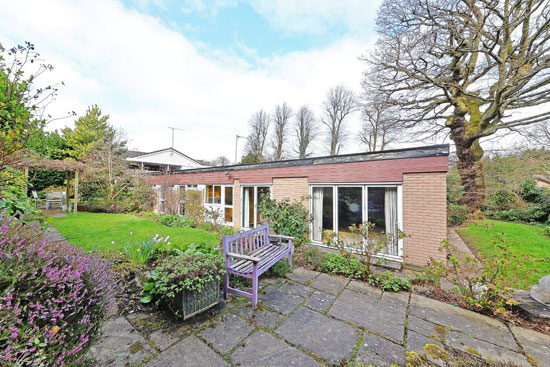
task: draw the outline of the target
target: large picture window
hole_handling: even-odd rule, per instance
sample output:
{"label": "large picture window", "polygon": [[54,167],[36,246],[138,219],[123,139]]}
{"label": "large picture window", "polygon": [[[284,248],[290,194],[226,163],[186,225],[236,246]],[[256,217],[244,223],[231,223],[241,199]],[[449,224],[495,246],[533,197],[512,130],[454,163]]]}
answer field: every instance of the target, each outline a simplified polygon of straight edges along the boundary
{"label": "large picture window", "polygon": [[258,206],[261,201],[265,196],[269,197],[271,188],[268,186],[243,186],[242,205],[242,222],[241,224],[243,228],[251,228],[255,227],[261,223],[261,218],[260,214],[258,210]]}
{"label": "large picture window", "polygon": [[205,198],[205,206],[217,210],[220,214],[220,216],[226,224],[231,224],[233,221],[233,186],[213,185],[206,185]]}
{"label": "large picture window", "polygon": [[397,186],[343,185],[333,185],[329,186],[313,186],[311,190],[311,202],[312,224],[311,237],[312,241],[327,243],[335,236],[346,243],[361,241],[361,236],[350,231],[351,226],[357,226],[366,222],[374,224],[373,230],[388,237],[388,244],[381,252],[391,255],[399,256],[398,240],[397,238],[399,217],[398,202],[398,191]]}

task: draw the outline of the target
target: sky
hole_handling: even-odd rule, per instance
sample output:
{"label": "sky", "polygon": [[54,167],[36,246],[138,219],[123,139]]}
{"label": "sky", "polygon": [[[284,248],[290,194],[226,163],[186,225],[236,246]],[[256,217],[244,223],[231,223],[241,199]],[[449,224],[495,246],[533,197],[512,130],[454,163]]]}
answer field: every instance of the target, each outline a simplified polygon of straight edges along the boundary
{"label": "sky", "polygon": [[[319,117],[321,105],[331,87],[341,84],[358,92],[365,65],[359,59],[375,41],[374,23],[380,0],[84,0],[0,0],[0,41],[6,48],[29,41],[34,44],[44,61],[54,66],[54,71],[42,76],[37,82],[47,84],[64,81],[56,101],[48,107],[48,113],[55,117],[64,116],[71,110],[82,116],[89,105],[97,104],[110,118],[112,124],[125,130],[130,140],[130,147],[144,151],[161,149],[171,146],[171,126],[182,129],[175,132],[175,148],[197,159],[212,159],[221,155],[234,159],[236,134],[248,134],[248,122],[253,113],[261,108],[271,113],[277,104],[286,102],[296,110],[307,103]],[[363,150],[354,136],[360,125],[360,116],[356,113],[349,121],[350,140],[342,152],[354,152]],[[51,122],[47,127],[51,130],[73,125],[74,117]],[[320,143],[316,148],[316,154],[326,154]],[[239,156],[245,141],[239,141]]]}

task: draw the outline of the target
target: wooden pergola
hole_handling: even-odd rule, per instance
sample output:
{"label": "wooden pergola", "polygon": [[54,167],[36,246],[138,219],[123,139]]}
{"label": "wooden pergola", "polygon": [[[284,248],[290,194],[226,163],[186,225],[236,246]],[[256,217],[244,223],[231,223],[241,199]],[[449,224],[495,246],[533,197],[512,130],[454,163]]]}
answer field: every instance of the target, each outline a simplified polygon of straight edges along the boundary
{"label": "wooden pergola", "polygon": [[76,216],[78,209],[78,189],[80,172],[84,171],[86,167],[83,163],[74,161],[54,160],[50,159],[32,158],[26,158],[19,161],[16,166],[24,170],[25,180],[25,194],[28,194],[28,183],[29,171],[30,169],[37,170],[53,170],[66,172],[66,207],[68,212],[70,205],[70,183],[71,175],[74,175],[74,199],[73,212]]}

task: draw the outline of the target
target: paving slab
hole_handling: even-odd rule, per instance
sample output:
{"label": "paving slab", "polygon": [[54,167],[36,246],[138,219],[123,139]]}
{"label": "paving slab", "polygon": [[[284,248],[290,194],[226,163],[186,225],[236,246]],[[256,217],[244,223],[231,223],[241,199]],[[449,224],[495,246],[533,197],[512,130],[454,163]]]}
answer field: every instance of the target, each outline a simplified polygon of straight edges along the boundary
{"label": "paving slab", "polygon": [[309,282],[320,274],[322,273],[315,271],[299,267],[297,268],[296,268],[291,272],[286,275],[286,277],[297,282],[303,283],[307,283]]}
{"label": "paving slab", "polygon": [[543,334],[535,331],[518,327],[512,326],[511,329],[518,341],[522,346],[526,354],[536,359],[540,367],[541,366],[550,366],[550,335]]}
{"label": "paving slab", "polygon": [[156,352],[147,342],[132,326],[127,320],[122,317],[117,318],[107,321],[101,329],[102,336],[98,343],[91,347],[89,352],[89,356],[95,359],[99,366],[120,367],[138,363],[142,361],[147,357],[152,355]]}
{"label": "paving slab", "polygon": [[425,354],[430,362],[435,365],[441,367],[445,366],[445,362],[441,360],[435,360],[426,353],[423,348],[428,344],[437,345],[439,348],[444,349],[444,346],[438,341],[424,335],[414,332],[409,329],[407,336],[407,351],[413,351],[421,355]]}
{"label": "paving slab", "polygon": [[313,292],[316,290],[303,284],[292,281],[290,281],[281,287],[281,290],[293,293],[303,297],[307,297],[308,296]]}
{"label": "paving slab", "polygon": [[324,313],[333,302],[336,296],[323,292],[319,291],[315,291],[311,296],[306,302],[305,305],[319,312]]}
{"label": "paving slab", "polygon": [[166,329],[160,329],[153,332],[149,335],[149,338],[161,352],[165,350],[183,338],[189,331],[189,326],[180,326],[178,327],[173,327]]}
{"label": "paving slab", "polygon": [[398,343],[403,343],[407,304],[395,299],[380,299],[364,294],[348,290],[344,290],[334,303],[328,314],[333,317],[350,322],[377,334],[380,334]]}
{"label": "paving slab", "polygon": [[243,343],[242,347],[237,348],[230,356],[231,362],[240,367],[286,367],[290,366],[311,367],[321,367],[322,365],[313,358],[271,335],[263,331],[259,330],[246,339]]}
{"label": "paving slab", "polygon": [[382,338],[378,336],[366,333],[363,338],[363,342],[360,348],[355,361],[357,365],[372,365],[378,367],[393,367],[394,365],[401,366],[405,366],[405,349],[403,346]]}
{"label": "paving slab", "polygon": [[209,345],[220,353],[225,354],[247,336],[254,328],[250,323],[248,323],[239,316],[232,314],[225,314],[219,319],[214,321],[213,325],[202,330],[198,335],[202,337]]}
{"label": "paving slab", "polygon": [[408,315],[408,320],[407,327],[408,331],[413,331],[424,336],[428,338],[433,338],[434,335],[439,341],[440,337],[440,331],[451,330],[447,327],[430,322],[412,315]]}
{"label": "paving slab", "polygon": [[515,351],[518,347],[513,337],[507,327],[502,323],[496,319],[444,303],[421,296],[412,294],[409,308],[410,314],[440,325],[447,326],[451,328],[482,340],[487,341]]}
{"label": "paving slab", "polygon": [[279,313],[265,309],[261,309],[259,308],[253,309],[250,304],[245,305],[241,305],[233,310],[240,315],[249,322],[253,322],[258,324],[264,327],[269,329],[273,329],[279,321],[283,319],[283,315]]}
{"label": "paving slab", "polygon": [[507,363],[511,363],[516,366],[527,367],[531,366],[524,355],[485,341],[473,337],[462,332],[450,331],[446,336],[445,340],[447,344],[454,348],[477,355],[481,355],[485,359]]}
{"label": "paving slab", "polygon": [[183,366],[188,367],[227,367],[228,365],[225,361],[195,336],[190,336],[162,353],[147,364],[148,367],[179,367]]}
{"label": "paving slab", "polygon": [[324,360],[331,364],[337,364],[350,359],[353,348],[357,340],[359,334],[359,330],[343,322],[336,320],[304,307],[302,307],[290,316],[280,327],[275,330],[277,334],[294,345],[298,345],[308,351],[317,355]]}
{"label": "paving slab", "polygon": [[382,294],[381,290],[370,285],[366,282],[358,280],[351,280],[347,286],[346,287],[347,291],[348,290],[354,291],[365,294],[370,295],[377,298],[381,298]]}
{"label": "paving slab", "polygon": [[349,280],[341,277],[324,274],[320,274],[310,285],[312,287],[325,292],[336,295],[343,289],[344,289],[349,282]]}
{"label": "paving slab", "polygon": [[269,307],[281,313],[286,314],[290,313],[294,308],[304,301],[304,298],[302,297],[277,288],[274,288],[269,290],[266,294],[260,297],[260,301]]}

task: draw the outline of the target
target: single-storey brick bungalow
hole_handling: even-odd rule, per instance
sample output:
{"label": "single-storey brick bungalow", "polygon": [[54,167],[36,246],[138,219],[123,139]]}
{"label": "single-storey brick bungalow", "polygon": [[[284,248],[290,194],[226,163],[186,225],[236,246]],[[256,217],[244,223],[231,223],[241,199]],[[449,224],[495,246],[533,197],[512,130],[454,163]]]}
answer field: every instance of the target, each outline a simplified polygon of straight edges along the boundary
{"label": "single-storey brick bungalow", "polygon": [[441,242],[446,236],[446,173],[448,169],[449,145],[435,145],[420,147],[373,152],[259,163],[193,169],[144,177],[145,181],[158,189],[161,206],[163,201],[161,188],[168,189],[179,193],[185,190],[200,190],[204,207],[218,210],[223,221],[238,230],[256,227],[261,220],[257,211],[257,204],[262,196],[268,194],[275,200],[289,199],[301,201],[311,215],[310,238],[313,244],[324,247],[329,235],[336,234],[342,239],[351,238],[349,226],[369,221],[375,224],[375,228],[388,233],[396,233],[398,228],[408,236],[387,247],[381,257],[394,261],[421,266],[426,265],[431,257],[442,259],[445,255],[438,251]]}

